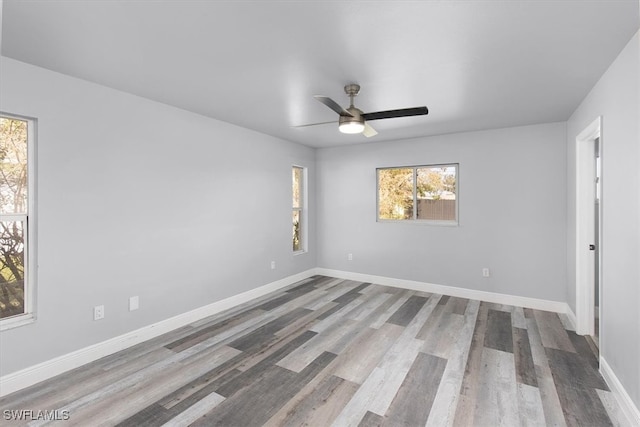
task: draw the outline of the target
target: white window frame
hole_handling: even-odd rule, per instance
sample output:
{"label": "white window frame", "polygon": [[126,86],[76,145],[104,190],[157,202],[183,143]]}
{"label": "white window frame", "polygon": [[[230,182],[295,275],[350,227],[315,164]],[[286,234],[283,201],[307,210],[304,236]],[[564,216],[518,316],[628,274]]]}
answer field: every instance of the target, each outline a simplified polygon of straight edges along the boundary
{"label": "white window frame", "polygon": [[[441,164],[431,164],[403,166],[393,166],[376,168],[376,221],[382,223],[398,223],[426,225],[445,226],[459,226],[459,191],[460,193],[459,177],[460,163],[443,163]],[[455,220],[439,220],[417,219],[418,194],[417,193],[417,170],[425,168],[440,168],[443,167],[455,167],[455,173],[456,186],[455,197]],[[413,177],[413,217],[408,219],[388,219],[380,218],[380,205],[379,171],[391,169],[412,169]]]}
{"label": "white window frame", "polygon": [[5,118],[27,121],[27,210],[27,214],[0,214],[1,220],[14,221],[24,221],[25,246],[24,307],[24,313],[6,318],[0,320],[0,331],[14,328],[35,322],[36,316],[36,288],[37,278],[36,245],[37,237],[36,216],[36,175],[37,171],[36,162],[37,119],[0,111],[0,116]]}
{"label": "white window frame", "polygon": [[[300,250],[293,250],[293,254],[296,255],[306,253],[308,248],[308,232],[307,219],[308,215],[307,202],[307,192],[308,188],[307,184],[308,170],[306,167],[294,164],[291,169],[293,171],[294,167],[301,170],[300,197],[300,206],[296,207],[292,205],[292,212],[299,212],[300,224]],[[293,202],[293,193],[291,199]]]}

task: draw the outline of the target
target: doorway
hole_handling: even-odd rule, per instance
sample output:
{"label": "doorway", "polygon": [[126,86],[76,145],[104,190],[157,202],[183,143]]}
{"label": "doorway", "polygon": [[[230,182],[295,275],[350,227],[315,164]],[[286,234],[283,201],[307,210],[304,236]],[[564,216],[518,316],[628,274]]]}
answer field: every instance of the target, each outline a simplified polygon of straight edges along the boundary
{"label": "doorway", "polygon": [[601,117],[598,117],[576,137],[576,238],[575,243],[576,265],[576,333],[592,337],[594,344],[598,345],[601,339],[601,303],[602,299],[601,284],[601,240],[602,232],[601,228],[602,196],[601,186],[602,182],[602,152]]}
{"label": "doorway", "polygon": [[598,136],[594,142],[595,189],[594,206],[594,244],[595,248],[594,259],[594,332],[592,336],[595,346],[599,349],[600,296],[601,292],[600,285],[600,243],[601,226],[600,222],[601,212],[600,204],[601,192],[601,169],[600,146],[600,139]]}

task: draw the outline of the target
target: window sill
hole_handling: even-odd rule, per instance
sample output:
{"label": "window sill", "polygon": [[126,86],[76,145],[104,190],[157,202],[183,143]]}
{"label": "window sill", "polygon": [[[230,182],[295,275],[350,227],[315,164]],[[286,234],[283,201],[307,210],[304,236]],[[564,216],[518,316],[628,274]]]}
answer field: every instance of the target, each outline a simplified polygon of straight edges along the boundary
{"label": "window sill", "polygon": [[295,256],[302,255],[308,253],[308,251],[304,250],[293,251],[293,256]]}
{"label": "window sill", "polygon": [[35,317],[33,313],[28,313],[30,314],[26,314],[15,316],[1,320],[0,321],[0,331],[3,331],[11,329],[30,324],[35,322]]}
{"label": "window sill", "polygon": [[377,223],[390,223],[409,224],[425,226],[438,226],[451,227],[455,227],[459,226],[459,221],[443,221],[421,220],[395,220],[381,219],[377,219]]}

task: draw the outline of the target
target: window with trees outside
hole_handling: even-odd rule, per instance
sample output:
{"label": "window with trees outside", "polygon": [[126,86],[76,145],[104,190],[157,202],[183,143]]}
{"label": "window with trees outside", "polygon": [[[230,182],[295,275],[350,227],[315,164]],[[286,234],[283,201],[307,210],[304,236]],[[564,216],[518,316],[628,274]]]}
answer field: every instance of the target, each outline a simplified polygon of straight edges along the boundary
{"label": "window with trees outside", "polygon": [[382,221],[418,221],[436,224],[457,224],[458,217],[457,193],[459,164],[445,164],[443,165],[435,165],[404,167],[382,168],[377,169],[377,220]]}
{"label": "window with trees outside", "polygon": [[31,317],[31,293],[29,263],[29,248],[30,206],[33,178],[29,168],[35,122],[31,120],[0,114],[0,324],[3,328],[26,316]]}
{"label": "window with trees outside", "polygon": [[292,220],[293,233],[292,237],[293,249],[294,252],[301,252],[305,250],[305,239],[304,226],[305,214],[304,210],[305,186],[304,178],[305,178],[304,168],[296,166],[292,166],[292,197],[293,213]]}

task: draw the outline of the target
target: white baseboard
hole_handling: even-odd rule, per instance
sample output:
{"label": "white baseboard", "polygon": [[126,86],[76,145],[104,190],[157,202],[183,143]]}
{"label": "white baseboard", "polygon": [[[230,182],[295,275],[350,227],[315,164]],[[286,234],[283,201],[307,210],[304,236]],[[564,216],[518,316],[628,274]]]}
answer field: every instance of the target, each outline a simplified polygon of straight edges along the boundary
{"label": "white baseboard", "polygon": [[567,305],[567,311],[564,313],[566,314],[571,326],[573,331],[575,331],[577,322],[576,316],[575,314],[568,304]]}
{"label": "white baseboard", "polygon": [[640,426],[640,411],[631,398],[622,384],[617,377],[614,372],[604,358],[600,356],[600,372],[608,385],[613,395],[620,405],[623,414],[625,415],[631,426]]}
{"label": "white baseboard", "polygon": [[316,268],[316,274],[324,275],[349,280],[353,280],[413,290],[415,290],[483,301],[500,304],[513,305],[522,307],[555,312],[569,314],[571,311],[567,303],[547,300],[481,291],[409,280],[392,278],[352,272],[320,268]]}
{"label": "white baseboard", "polygon": [[316,274],[315,269],[308,270],[207,305],[176,316],[113,338],[75,351],[18,371],[0,377],[0,397],[4,396],[78,367],[176,329],[278,290]]}

